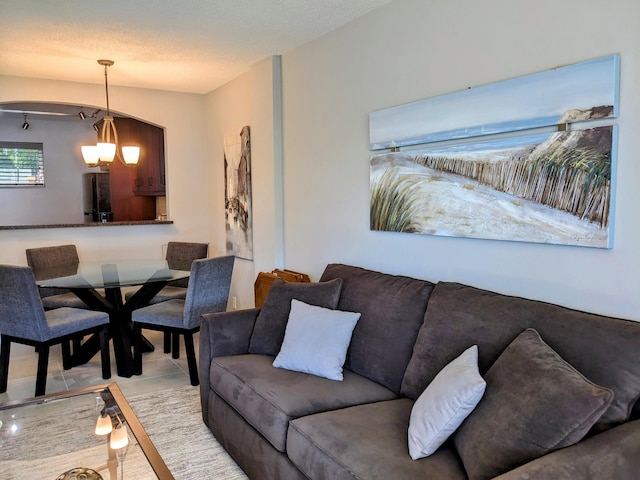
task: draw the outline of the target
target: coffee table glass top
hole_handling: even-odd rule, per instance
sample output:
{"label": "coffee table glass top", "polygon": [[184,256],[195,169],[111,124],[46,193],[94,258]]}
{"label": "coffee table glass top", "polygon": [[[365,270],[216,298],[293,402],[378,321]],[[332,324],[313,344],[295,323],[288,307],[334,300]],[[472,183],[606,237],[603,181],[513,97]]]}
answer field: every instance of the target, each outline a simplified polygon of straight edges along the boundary
{"label": "coffee table glass top", "polygon": [[39,271],[36,280],[37,285],[41,287],[70,288],[95,288],[116,287],[137,286],[157,281],[171,281],[189,277],[190,271],[170,269],[167,260],[120,260],[118,261],[83,262],[77,264],[52,267]]}
{"label": "coffee table glass top", "polygon": [[[156,478],[169,479],[173,477],[124,397],[116,383],[66,392],[19,401],[0,403],[0,471],[3,479],[11,480],[43,478],[50,479],[99,479],[108,480]],[[96,435],[98,417],[103,417],[102,425],[111,425],[111,433]],[[64,473],[75,469],[85,469],[85,476]],[[111,442],[118,439],[127,445],[115,448],[111,448]],[[92,470],[100,476],[91,476]],[[126,435],[121,431],[126,428]]]}

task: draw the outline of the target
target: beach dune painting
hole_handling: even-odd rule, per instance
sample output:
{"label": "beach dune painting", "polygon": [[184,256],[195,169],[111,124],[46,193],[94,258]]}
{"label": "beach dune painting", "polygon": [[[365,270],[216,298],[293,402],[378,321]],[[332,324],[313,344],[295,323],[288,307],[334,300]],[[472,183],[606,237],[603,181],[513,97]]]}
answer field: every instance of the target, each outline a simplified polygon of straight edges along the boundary
{"label": "beach dune painting", "polygon": [[[370,222],[371,230],[607,248],[611,248],[617,128],[613,123],[618,111],[618,83],[619,57],[614,56],[552,70],[553,75],[536,74],[479,88],[477,92],[451,93],[451,113],[445,107],[447,96],[437,97],[437,109],[425,108],[431,99],[394,108],[391,115],[378,111],[370,115],[371,149],[392,151],[374,153],[370,159]],[[401,129],[403,108],[408,108],[407,129]],[[501,99],[497,85],[508,85]],[[485,116],[476,110],[479,105],[486,105]],[[385,116],[390,128],[385,130],[382,120]],[[434,117],[444,112],[447,120]]]}

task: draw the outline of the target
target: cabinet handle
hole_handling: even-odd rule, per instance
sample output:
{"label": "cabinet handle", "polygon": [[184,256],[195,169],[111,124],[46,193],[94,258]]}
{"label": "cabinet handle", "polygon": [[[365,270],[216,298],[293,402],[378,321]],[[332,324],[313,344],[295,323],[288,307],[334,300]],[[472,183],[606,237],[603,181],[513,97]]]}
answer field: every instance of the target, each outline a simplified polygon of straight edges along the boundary
{"label": "cabinet handle", "polygon": [[148,186],[153,186],[153,177],[148,177],[148,178],[147,182]]}
{"label": "cabinet handle", "polygon": [[142,184],[142,182],[140,178],[138,176],[135,181],[135,185],[136,187],[140,187]]}

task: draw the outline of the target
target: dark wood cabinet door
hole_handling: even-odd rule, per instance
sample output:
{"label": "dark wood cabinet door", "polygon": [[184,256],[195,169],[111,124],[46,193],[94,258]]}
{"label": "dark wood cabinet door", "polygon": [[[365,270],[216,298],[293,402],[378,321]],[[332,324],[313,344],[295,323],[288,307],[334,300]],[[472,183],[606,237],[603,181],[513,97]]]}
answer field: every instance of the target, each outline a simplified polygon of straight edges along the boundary
{"label": "dark wood cabinet door", "polygon": [[140,146],[140,156],[137,166],[132,168],[132,190],[134,194],[139,195],[162,196],[166,195],[164,133],[163,129],[131,118],[119,118],[115,120],[118,131],[120,146],[135,145]]}
{"label": "dark wood cabinet door", "polygon": [[111,198],[113,217],[114,221],[131,221],[154,220],[156,217],[156,204],[154,196],[146,196],[134,195],[131,187],[132,181],[135,177],[135,168],[126,166],[119,161],[114,161],[109,167],[109,171],[111,183]]}

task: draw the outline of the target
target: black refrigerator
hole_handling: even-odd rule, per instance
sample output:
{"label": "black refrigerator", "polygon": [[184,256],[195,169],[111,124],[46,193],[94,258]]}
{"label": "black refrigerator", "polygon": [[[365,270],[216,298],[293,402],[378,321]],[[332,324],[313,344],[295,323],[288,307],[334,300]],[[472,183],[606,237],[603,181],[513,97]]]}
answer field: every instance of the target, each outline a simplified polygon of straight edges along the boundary
{"label": "black refrigerator", "polygon": [[100,222],[104,223],[113,221],[113,215],[111,207],[110,178],[108,172],[99,172],[95,173],[87,173],[83,174],[83,188],[84,218],[86,223],[95,222]]}

